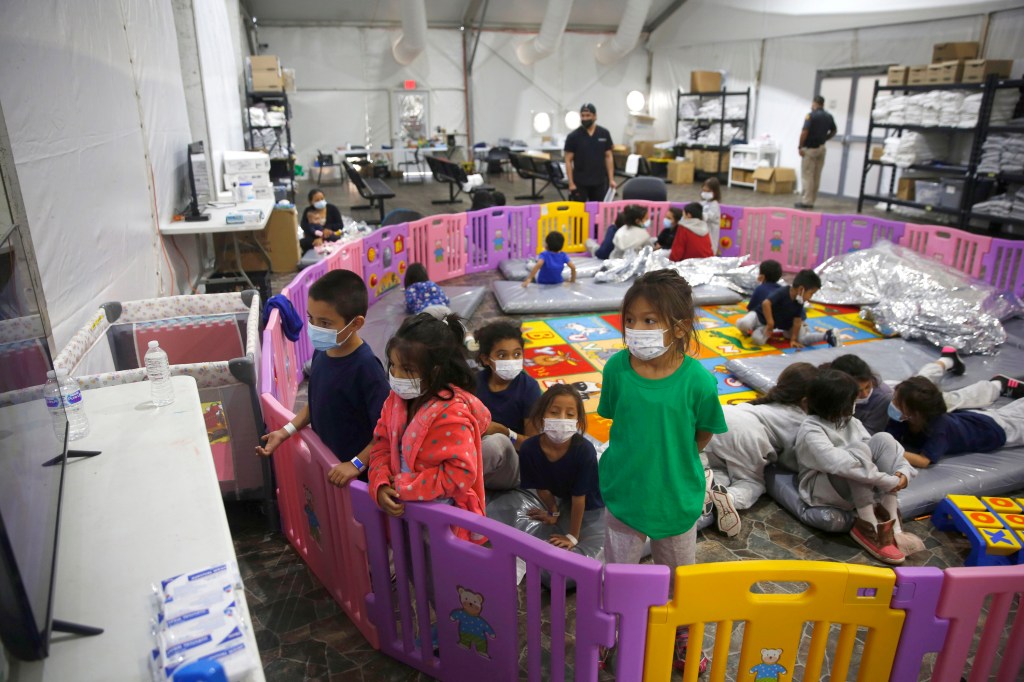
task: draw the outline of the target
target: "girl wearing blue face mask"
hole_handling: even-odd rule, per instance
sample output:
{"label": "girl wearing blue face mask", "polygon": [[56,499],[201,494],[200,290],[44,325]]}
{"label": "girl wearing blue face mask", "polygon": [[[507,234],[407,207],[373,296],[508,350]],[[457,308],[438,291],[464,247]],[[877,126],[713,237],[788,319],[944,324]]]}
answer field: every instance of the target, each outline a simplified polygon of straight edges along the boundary
{"label": "girl wearing blue face mask", "polygon": [[[657,270],[639,277],[624,296],[622,311],[626,349],[613,356],[604,367],[598,415],[613,420],[608,445],[599,463],[600,490],[607,509],[605,548],[607,562],[639,563],[646,539],[650,538],[654,561],[672,568],[695,563],[696,522],[703,512],[707,484],[700,454],[715,433],[724,433],[727,428],[718,396],[718,381],[688,352],[698,344],[694,327],[696,313],[690,284],[674,270]],[[688,634],[684,628],[677,636],[677,668],[685,661]],[[701,670],[708,665],[702,653]]]}
{"label": "girl wearing blue face mask", "polygon": [[300,222],[304,235],[300,240],[300,246],[304,252],[327,241],[335,241],[340,239],[343,226],[343,220],[339,209],[335,205],[328,203],[322,190],[316,188],[309,190],[308,197],[309,205],[304,211]]}
{"label": "girl wearing blue face mask", "polygon": [[670,207],[663,219],[662,228],[658,236],[657,241],[659,248],[668,250],[672,248],[677,228],[679,223],[683,217],[683,211],[677,207]]}
{"label": "girl wearing blue face mask", "polygon": [[[465,332],[458,315],[450,314],[441,321],[426,312],[405,320],[387,345],[388,373],[392,391],[385,402],[370,451],[369,492],[382,510],[393,516],[401,516],[407,502],[445,502],[470,512],[484,515],[484,490],[481,439],[491,420],[490,411],[472,394],[475,379],[461,351]],[[454,529],[459,538],[482,544],[486,539],[463,529]]]}

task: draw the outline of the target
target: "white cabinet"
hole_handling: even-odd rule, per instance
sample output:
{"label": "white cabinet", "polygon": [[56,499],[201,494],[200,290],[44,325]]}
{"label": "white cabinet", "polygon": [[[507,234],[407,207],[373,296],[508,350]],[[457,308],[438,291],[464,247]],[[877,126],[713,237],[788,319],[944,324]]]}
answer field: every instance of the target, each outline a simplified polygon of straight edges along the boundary
{"label": "white cabinet", "polygon": [[743,144],[730,146],[729,186],[754,187],[755,183],[752,177],[754,171],[759,167],[766,166],[773,167],[777,166],[779,157],[779,148],[775,145],[760,145]]}

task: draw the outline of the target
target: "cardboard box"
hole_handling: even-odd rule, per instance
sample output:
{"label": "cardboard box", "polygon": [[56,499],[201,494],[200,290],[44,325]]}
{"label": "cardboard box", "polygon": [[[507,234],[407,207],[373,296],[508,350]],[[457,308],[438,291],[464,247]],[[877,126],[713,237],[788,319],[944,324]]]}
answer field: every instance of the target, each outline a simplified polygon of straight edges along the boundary
{"label": "cardboard box", "polygon": [[649,157],[655,157],[660,156],[660,150],[655,148],[655,144],[661,144],[657,141],[636,141],[634,144],[634,153],[638,154],[646,158]]}
{"label": "cardboard box", "polygon": [[[267,253],[271,261],[271,270],[275,273],[294,273],[301,257],[298,241],[298,230],[297,213],[295,208],[274,208],[264,230],[240,234],[241,261],[242,269],[249,272],[266,270],[266,263],[260,254],[251,247],[243,248],[247,241],[250,245],[253,238],[259,243]],[[226,272],[236,270],[234,252],[229,235],[215,234],[214,239],[217,270]]]}
{"label": "cardboard box", "polygon": [[251,82],[251,92],[283,92],[284,88],[284,84],[281,76],[278,72],[268,71],[257,71],[252,73]]}
{"label": "cardboard box", "polygon": [[950,84],[959,82],[962,76],[964,64],[963,59],[930,64],[927,73],[927,82],[930,84]]}
{"label": "cardboard box", "polygon": [[719,166],[721,156],[720,152],[714,151],[704,151],[701,156],[702,162],[699,167],[704,173],[718,173],[728,169],[728,164],[727,159],[721,159],[722,163],[721,169]]}
{"label": "cardboard box", "polygon": [[980,83],[985,81],[989,75],[994,74],[1001,78],[1010,78],[1012,73],[1013,60],[972,59],[964,61],[963,73],[961,82],[968,83]]}
{"label": "cardboard box", "polygon": [[896,198],[907,201],[914,201],[916,196],[915,191],[915,181],[913,178],[901,177],[898,181]]}
{"label": "cardboard box", "polygon": [[870,158],[871,160],[876,161],[880,160],[884,153],[884,145],[872,145],[871,149]]}
{"label": "cardboard box", "polygon": [[721,79],[721,73],[717,71],[691,71],[690,93],[716,93],[722,90]]}
{"label": "cardboard box", "polygon": [[908,67],[907,85],[922,85],[927,84],[929,65],[920,65],[918,66],[912,66]]}
{"label": "cardboard box", "polygon": [[249,68],[252,72],[265,71],[272,71],[279,72],[281,67],[278,57],[271,55],[257,55],[248,57]]}
{"label": "cardboard box", "polygon": [[793,194],[796,183],[796,169],[781,167],[762,167],[754,171],[752,176],[755,183],[755,190],[762,193],[777,194]]}
{"label": "cardboard box", "polygon": [[753,175],[754,171],[738,168],[733,168],[731,171],[731,179],[732,183],[739,183],[750,184],[754,183]]}
{"label": "cardboard box", "polygon": [[270,170],[270,161],[269,157],[265,152],[247,151],[225,151],[223,154],[224,173],[266,172]]}
{"label": "cardboard box", "polygon": [[887,86],[905,85],[907,84],[908,72],[910,67],[903,65],[899,65],[895,66],[890,66],[887,75]]}
{"label": "cardboard box", "polygon": [[949,43],[941,43],[933,45],[932,63],[939,63],[953,60],[974,59],[978,58],[979,46],[979,42],[951,42]]}
{"label": "cardboard box", "polygon": [[694,183],[695,165],[692,161],[669,161],[667,165],[667,181],[673,184],[690,184]]}

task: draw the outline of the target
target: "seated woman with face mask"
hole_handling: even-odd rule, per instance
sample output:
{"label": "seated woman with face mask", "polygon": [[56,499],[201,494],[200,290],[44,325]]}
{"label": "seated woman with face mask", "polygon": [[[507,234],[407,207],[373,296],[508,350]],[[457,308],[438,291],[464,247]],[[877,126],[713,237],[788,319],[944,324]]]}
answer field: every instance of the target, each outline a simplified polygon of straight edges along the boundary
{"label": "seated woman with face mask", "polygon": [[309,205],[304,211],[300,222],[304,235],[300,240],[300,246],[303,252],[307,251],[325,241],[334,241],[340,239],[343,226],[343,220],[339,209],[334,205],[328,203],[322,190],[315,188],[308,192]]}

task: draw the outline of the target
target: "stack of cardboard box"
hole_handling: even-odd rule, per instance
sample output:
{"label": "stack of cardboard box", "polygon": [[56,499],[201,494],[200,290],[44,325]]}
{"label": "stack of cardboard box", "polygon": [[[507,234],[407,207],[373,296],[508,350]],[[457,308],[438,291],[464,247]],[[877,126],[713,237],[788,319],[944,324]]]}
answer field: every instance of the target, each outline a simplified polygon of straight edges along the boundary
{"label": "stack of cardboard box", "polygon": [[278,57],[271,55],[248,56],[249,74],[249,88],[251,92],[284,92],[284,82]]}
{"label": "stack of cardboard box", "polygon": [[932,63],[928,65],[919,65],[911,66],[899,65],[891,66],[888,71],[887,82],[888,86],[964,83],[983,83],[989,75],[994,74],[1004,78],[1010,78],[1013,60],[978,59],[979,43],[975,42],[936,43],[933,47]]}

